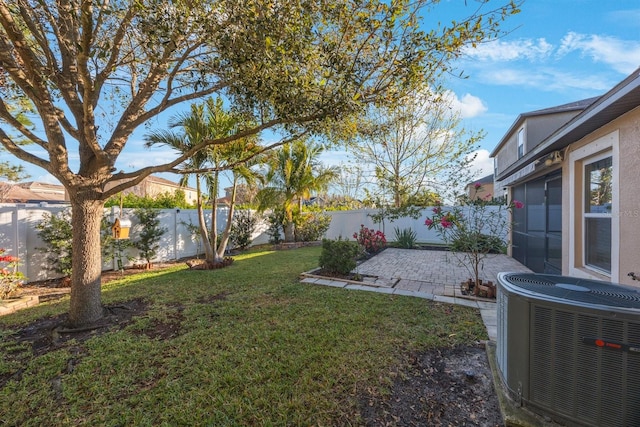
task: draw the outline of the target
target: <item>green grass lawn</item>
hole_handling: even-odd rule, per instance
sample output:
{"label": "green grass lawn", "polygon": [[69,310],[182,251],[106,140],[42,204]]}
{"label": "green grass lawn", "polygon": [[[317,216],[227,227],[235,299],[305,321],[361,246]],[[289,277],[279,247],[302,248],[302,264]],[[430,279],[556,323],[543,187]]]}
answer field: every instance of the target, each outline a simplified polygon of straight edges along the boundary
{"label": "green grass lawn", "polygon": [[[134,276],[104,285],[103,300],[106,305],[140,299],[149,304],[147,312],[120,330],[116,328],[83,342],[69,341],[56,350],[36,357],[25,343],[17,343],[10,335],[32,320],[66,312],[68,300],[43,305],[0,318],[0,375],[20,372],[0,389],[0,425],[199,425],[226,426],[253,425],[360,425],[359,407],[367,396],[386,396],[399,369],[409,363],[412,352],[469,343],[487,338],[478,311],[415,298],[300,284],[297,275],[318,265],[320,247],[275,252],[261,251],[238,256],[231,267],[210,271],[190,271],[180,268]],[[173,332],[159,335],[158,328]]]}

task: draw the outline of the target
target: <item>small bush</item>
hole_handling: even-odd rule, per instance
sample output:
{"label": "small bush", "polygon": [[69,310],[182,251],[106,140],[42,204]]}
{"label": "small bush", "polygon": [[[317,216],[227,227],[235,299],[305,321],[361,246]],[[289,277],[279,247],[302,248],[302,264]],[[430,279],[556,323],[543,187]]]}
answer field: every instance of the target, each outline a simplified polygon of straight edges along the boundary
{"label": "small bush", "polygon": [[396,242],[399,247],[402,248],[410,249],[414,247],[416,243],[417,236],[416,232],[409,228],[402,229],[402,230],[397,227],[395,227]]}
{"label": "small bush", "polygon": [[42,219],[35,227],[40,238],[47,246],[43,248],[39,247],[36,249],[47,254],[46,258],[48,269],[65,276],[70,276],[72,271],[72,237],[71,214],[71,210],[65,210],[57,214],[44,213]]}
{"label": "small bush", "polygon": [[151,268],[152,264],[152,260],[156,255],[160,247],[159,243],[163,234],[167,232],[166,228],[160,226],[159,214],[158,210],[150,208],[138,208],[134,210],[134,214],[140,222],[136,228],[139,230],[138,239],[133,242],[133,246],[138,249],[140,257],[146,261],[146,267]]}
{"label": "small bush", "polygon": [[323,239],[321,256],[319,262],[320,267],[326,270],[330,273],[347,274],[356,267],[356,259],[360,252],[358,245],[353,242],[339,238],[337,240]]}
{"label": "small bush", "polygon": [[296,241],[300,241],[307,242],[320,240],[324,234],[329,228],[332,217],[329,215],[318,212],[309,212],[296,216],[295,221],[295,235]]}
{"label": "small bush", "polygon": [[269,234],[269,243],[276,245],[282,243],[283,240],[282,235],[283,237],[284,212],[281,210],[276,210],[267,217],[269,224],[267,231],[268,236]]}
{"label": "small bush", "polygon": [[380,230],[375,231],[366,227],[362,224],[359,233],[354,233],[353,237],[357,240],[358,244],[362,246],[367,253],[372,254],[377,252],[383,249],[386,245],[386,238],[384,234]]}
{"label": "small bush", "polygon": [[257,216],[252,214],[250,210],[237,210],[234,215],[230,233],[230,240],[233,246],[241,250],[247,249],[252,244],[252,236],[258,220]]}
{"label": "small bush", "polygon": [[19,258],[9,255],[4,255],[6,250],[0,247],[0,300],[8,298],[15,294],[20,286],[22,285],[25,279],[24,275],[18,271]]}
{"label": "small bush", "polygon": [[479,234],[474,239],[465,239],[461,238],[452,241],[451,246],[451,250],[459,252],[470,252],[491,253],[495,254],[500,253],[505,253],[506,249],[506,244],[500,237],[483,234]]}

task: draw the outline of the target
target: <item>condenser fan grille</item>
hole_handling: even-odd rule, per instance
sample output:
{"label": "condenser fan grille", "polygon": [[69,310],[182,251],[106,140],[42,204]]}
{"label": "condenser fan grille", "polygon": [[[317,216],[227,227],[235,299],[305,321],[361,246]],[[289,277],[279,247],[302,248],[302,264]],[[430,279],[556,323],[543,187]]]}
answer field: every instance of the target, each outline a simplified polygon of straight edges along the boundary
{"label": "condenser fan grille", "polygon": [[624,287],[603,282],[563,276],[536,274],[513,273],[504,275],[503,279],[510,284],[529,291],[556,298],[583,303],[615,307],[633,308],[640,309],[640,292]]}

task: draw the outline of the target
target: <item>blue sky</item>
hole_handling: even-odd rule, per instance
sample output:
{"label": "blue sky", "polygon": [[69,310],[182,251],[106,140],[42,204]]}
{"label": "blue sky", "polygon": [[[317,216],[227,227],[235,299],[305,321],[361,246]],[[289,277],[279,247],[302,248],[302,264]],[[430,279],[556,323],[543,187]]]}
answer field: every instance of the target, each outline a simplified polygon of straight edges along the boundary
{"label": "blue sky", "polygon": [[[525,0],[519,14],[510,18],[502,27],[510,33],[497,41],[481,45],[476,49],[467,51],[467,57],[458,63],[469,77],[465,79],[451,79],[448,86],[456,95],[465,127],[475,130],[483,129],[487,134],[478,153],[477,164],[481,176],[492,173],[493,165],[488,155],[496,145],[520,113],[551,107],[603,94],[640,66],[640,3],[636,0],[597,1],[591,0]],[[451,7],[462,2],[446,1]]]}
{"label": "blue sky", "polygon": [[[469,77],[465,79],[451,78],[447,83],[466,127],[475,131],[485,130],[486,134],[477,157],[476,166],[478,177],[492,173],[492,162],[487,156],[520,113],[545,108],[599,95],[605,92],[640,66],[640,2],[636,0],[525,0],[519,14],[508,19],[501,27],[509,33],[495,42],[483,44],[467,52],[457,65]],[[127,148],[119,160],[118,166],[126,171],[174,159],[171,151],[144,151],[141,139],[144,129],[130,140]],[[475,0],[444,0],[437,8],[439,18],[445,22],[470,11]],[[54,182],[53,178],[35,166],[25,165],[31,176],[30,180]],[[345,152],[325,153],[324,161],[334,164],[345,160]],[[164,125],[168,115],[149,123],[152,128]],[[171,175],[163,175],[176,181]]]}

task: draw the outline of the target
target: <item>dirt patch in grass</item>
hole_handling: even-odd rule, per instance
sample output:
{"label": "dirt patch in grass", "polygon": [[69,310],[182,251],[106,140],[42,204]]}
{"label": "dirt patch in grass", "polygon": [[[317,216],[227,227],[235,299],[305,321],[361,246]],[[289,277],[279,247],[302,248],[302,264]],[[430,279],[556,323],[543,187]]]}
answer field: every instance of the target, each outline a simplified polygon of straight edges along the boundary
{"label": "dirt patch in grass", "polygon": [[452,348],[441,348],[423,352],[410,356],[410,364],[396,374],[389,396],[360,396],[361,415],[367,426],[395,426],[399,427],[436,425],[443,426],[504,426],[497,397],[493,386],[492,375],[484,346],[463,346]]}
{"label": "dirt patch in grass", "polygon": [[[67,314],[39,319],[30,323],[25,327],[16,331],[9,335],[4,336],[3,345],[11,345],[13,350],[5,352],[5,361],[10,362],[14,361],[19,362],[70,346],[71,352],[80,356],[83,352],[82,344],[89,339],[114,329],[121,329],[131,323],[133,317],[147,313],[148,305],[143,299],[136,299],[126,302],[105,306],[105,314],[103,318],[89,327],[76,329],[68,329],[63,326],[67,318]],[[0,374],[0,389],[11,379],[19,380],[22,373],[22,367],[16,371]],[[6,331],[10,327],[0,326],[0,331]],[[77,357],[68,363],[77,364]]]}

